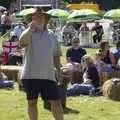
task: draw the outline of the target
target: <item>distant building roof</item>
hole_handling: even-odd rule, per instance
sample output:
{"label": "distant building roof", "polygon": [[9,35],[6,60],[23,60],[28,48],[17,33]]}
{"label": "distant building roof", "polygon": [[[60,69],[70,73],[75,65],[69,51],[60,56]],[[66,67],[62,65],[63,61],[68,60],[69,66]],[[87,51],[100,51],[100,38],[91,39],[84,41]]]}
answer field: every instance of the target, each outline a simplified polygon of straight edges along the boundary
{"label": "distant building roof", "polygon": [[23,0],[23,3],[26,4],[52,4],[53,0]]}
{"label": "distant building roof", "polygon": [[26,7],[51,7],[53,5],[49,4],[24,4],[21,6]]}
{"label": "distant building roof", "polygon": [[56,0],[23,0],[22,3],[22,7],[43,7],[41,8],[45,7],[48,8],[46,7],[50,8],[53,7],[51,8],[55,8],[56,4]]}

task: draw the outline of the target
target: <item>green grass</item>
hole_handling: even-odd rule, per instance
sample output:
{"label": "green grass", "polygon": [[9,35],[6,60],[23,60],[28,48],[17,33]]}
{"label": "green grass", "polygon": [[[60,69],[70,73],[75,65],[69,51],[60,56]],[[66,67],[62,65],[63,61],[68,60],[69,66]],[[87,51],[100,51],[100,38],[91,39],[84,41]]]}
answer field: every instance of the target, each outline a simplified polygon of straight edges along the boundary
{"label": "green grass", "polygon": [[[65,110],[64,114],[65,120],[120,120],[120,102],[117,102],[106,99],[102,97],[96,97],[84,96],[81,96],[77,97],[68,97],[67,100],[67,106],[69,109],[70,110]],[[14,89],[12,90],[0,90],[0,120],[28,120],[27,109],[27,102],[25,98],[25,93],[20,91],[19,90],[16,82],[16,85]],[[53,118],[51,112],[48,111],[43,108],[43,103],[41,99],[39,98],[38,104],[39,114],[40,119],[38,120],[52,120]],[[65,57],[64,59],[66,47],[62,47],[63,55],[61,58],[63,64],[66,62]],[[87,51],[89,55],[93,55],[95,53],[96,49],[87,49]]]}
{"label": "green grass", "polygon": [[[106,99],[102,97],[94,97],[84,96],[80,96],[78,97],[69,97],[67,100],[67,106],[69,109],[64,112],[65,120],[120,120],[120,102],[116,102],[109,100]],[[27,103],[25,99],[25,95],[24,93],[19,91],[17,87],[16,86],[14,90],[0,90],[0,120],[28,120],[27,111]],[[39,113],[39,117],[42,119],[40,120],[52,120],[52,118],[53,118],[51,113],[43,108],[43,103],[40,98],[38,102]]]}

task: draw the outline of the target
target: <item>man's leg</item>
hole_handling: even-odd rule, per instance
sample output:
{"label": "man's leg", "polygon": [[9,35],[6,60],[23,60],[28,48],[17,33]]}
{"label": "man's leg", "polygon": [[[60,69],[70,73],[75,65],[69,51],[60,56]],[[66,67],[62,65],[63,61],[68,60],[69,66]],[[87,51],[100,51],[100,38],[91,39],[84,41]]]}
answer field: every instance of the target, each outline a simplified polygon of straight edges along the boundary
{"label": "man's leg", "polygon": [[97,43],[97,35],[94,35],[93,38],[93,43]]}
{"label": "man's leg", "polygon": [[51,105],[51,110],[55,119],[56,120],[64,120],[63,115],[63,109],[61,104],[61,100],[51,100],[49,101]]}
{"label": "man's leg", "polygon": [[102,35],[98,36],[98,43],[100,43],[102,39]]}
{"label": "man's leg", "polygon": [[29,119],[32,120],[38,120],[38,114],[37,103],[37,99],[32,99],[34,100],[28,100],[28,111]]}

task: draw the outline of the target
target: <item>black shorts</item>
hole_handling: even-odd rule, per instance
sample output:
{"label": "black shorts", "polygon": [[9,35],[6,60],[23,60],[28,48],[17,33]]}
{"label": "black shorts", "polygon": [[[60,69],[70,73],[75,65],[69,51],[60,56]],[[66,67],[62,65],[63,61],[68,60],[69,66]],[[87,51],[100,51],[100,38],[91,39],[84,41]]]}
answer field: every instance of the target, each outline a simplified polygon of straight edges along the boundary
{"label": "black shorts", "polygon": [[27,99],[30,100],[34,99],[38,99],[38,96],[41,95],[42,99],[45,100],[59,100],[60,98],[60,93],[56,82],[51,80],[37,79],[24,79],[22,80],[24,89],[27,95]]}

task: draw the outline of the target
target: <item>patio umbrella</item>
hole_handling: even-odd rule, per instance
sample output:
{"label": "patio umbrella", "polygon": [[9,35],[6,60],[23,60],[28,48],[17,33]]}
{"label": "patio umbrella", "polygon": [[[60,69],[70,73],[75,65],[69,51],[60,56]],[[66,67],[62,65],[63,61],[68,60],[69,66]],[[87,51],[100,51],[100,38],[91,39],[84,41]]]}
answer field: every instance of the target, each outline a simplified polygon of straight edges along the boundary
{"label": "patio umbrella", "polygon": [[0,6],[0,11],[4,11],[8,9],[3,6]]}
{"label": "patio umbrella", "polygon": [[51,15],[52,17],[57,18],[67,18],[69,16],[69,12],[65,11],[67,10],[57,9],[51,9],[53,10],[49,10],[47,13]]}
{"label": "patio umbrella", "polygon": [[120,9],[113,9],[108,11],[104,14],[104,18],[113,19],[120,19]]}
{"label": "patio umbrella", "polygon": [[68,17],[68,19],[76,19],[76,18],[84,20],[84,19],[86,20],[89,19],[87,20],[92,19],[96,19],[100,18],[100,15],[96,12],[92,10],[88,9],[83,9],[79,10],[74,10]]}
{"label": "patio umbrella", "polygon": [[37,10],[34,8],[30,8],[22,10],[20,12],[16,14],[16,17],[25,17],[29,14],[33,13]]}
{"label": "patio umbrella", "polygon": [[70,19],[67,20],[67,22],[92,22],[96,20],[100,20],[102,18],[99,16],[91,16],[87,17],[81,17]]}

